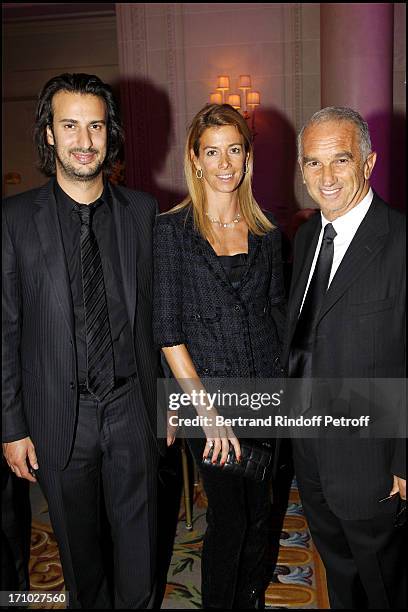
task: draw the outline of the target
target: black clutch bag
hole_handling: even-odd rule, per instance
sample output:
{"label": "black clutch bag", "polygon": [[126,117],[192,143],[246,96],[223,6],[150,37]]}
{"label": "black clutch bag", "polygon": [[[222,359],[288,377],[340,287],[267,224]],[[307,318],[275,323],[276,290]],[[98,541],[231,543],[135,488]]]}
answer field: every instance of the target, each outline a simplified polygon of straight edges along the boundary
{"label": "black clutch bag", "polygon": [[207,466],[214,469],[221,470],[226,473],[251,479],[260,482],[266,480],[271,477],[275,447],[275,441],[263,440],[262,441],[251,439],[240,440],[241,454],[241,459],[238,463],[234,449],[231,443],[226,462],[223,466],[220,463],[221,452],[219,455],[216,463],[212,463],[213,447],[210,450],[207,457],[202,461],[203,465]]}
{"label": "black clutch bag", "polygon": [[404,500],[400,498],[394,523],[394,526],[398,528],[405,528],[407,524],[406,517],[406,500]]}

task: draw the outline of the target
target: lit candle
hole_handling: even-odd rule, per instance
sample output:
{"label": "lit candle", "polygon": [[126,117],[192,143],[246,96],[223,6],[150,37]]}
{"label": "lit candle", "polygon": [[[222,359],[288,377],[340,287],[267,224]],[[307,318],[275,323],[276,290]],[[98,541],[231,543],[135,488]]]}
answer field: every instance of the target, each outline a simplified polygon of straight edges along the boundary
{"label": "lit candle", "polygon": [[230,86],[229,77],[230,76],[221,75],[223,76],[218,76],[217,87],[218,90],[228,90]]}
{"label": "lit candle", "polygon": [[250,89],[251,87],[251,79],[250,75],[240,75],[239,78],[239,86],[237,86],[241,89]]}
{"label": "lit candle", "polygon": [[210,96],[210,102],[213,104],[222,104],[223,100],[222,99],[222,93],[217,92],[215,93],[211,93]]}
{"label": "lit candle", "polygon": [[228,103],[236,109],[240,109],[241,105],[240,95],[238,94],[230,94],[228,97]]}
{"label": "lit candle", "polygon": [[248,92],[247,97],[247,102],[248,106],[255,106],[253,107],[260,105],[260,96],[259,92],[255,91],[251,91],[253,92]]}

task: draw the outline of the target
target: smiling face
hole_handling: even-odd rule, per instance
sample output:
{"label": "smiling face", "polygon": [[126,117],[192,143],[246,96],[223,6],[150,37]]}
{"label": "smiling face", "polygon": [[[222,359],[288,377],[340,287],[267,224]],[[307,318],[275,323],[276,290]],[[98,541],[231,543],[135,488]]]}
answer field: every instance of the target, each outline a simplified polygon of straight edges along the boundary
{"label": "smiling face", "polygon": [[98,96],[60,91],[54,97],[52,101],[53,113],[53,128],[47,127],[47,142],[55,148],[57,178],[62,177],[69,180],[82,181],[91,181],[100,175],[107,151],[106,103]]}
{"label": "smiling face", "polygon": [[365,196],[369,189],[369,180],[376,161],[376,154],[372,151],[364,162],[362,158],[360,147],[360,136],[356,125],[352,122],[344,120],[340,121],[329,120],[321,123],[312,124],[304,130],[302,142],[302,158],[299,162],[305,184],[310,195],[320,208],[325,217],[331,221],[345,214],[359,203]]}
{"label": "smiling face", "polygon": [[244,140],[236,126],[230,125],[206,128],[200,138],[199,156],[197,158],[191,150],[191,156],[196,170],[202,170],[204,185],[207,195],[210,193],[230,193],[236,190],[242,180],[246,158],[244,148]]}

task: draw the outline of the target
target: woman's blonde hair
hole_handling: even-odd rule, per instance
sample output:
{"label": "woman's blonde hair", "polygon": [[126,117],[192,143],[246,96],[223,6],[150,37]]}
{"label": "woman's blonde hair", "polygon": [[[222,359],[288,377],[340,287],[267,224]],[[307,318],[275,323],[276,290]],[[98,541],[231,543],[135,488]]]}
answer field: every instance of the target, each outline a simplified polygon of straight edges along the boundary
{"label": "woman's blonde hair", "polygon": [[227,104],[208,104],[196,114],[190,126],[185,147],[184,162],[184,170],[189,193],[183,201],[168,212],[177,212],[191,205],[193,210],[194,226],[206,240],[213,237],[211,223],[206,214],[206,200],[203,180],[196,177],[196,169],[191,158],[191,150],[198,159],[200,144],[200,139],[204,131],[209,128],[231,125],[236,127],[243,138],[246,171],[238,188],[238,196],[241,215],[246,222],[251,233],[258,235],[263,235],[268,232],[274,227],[261,210],[252,193],[253,157],[252,137],[246,121],[237,110]]}

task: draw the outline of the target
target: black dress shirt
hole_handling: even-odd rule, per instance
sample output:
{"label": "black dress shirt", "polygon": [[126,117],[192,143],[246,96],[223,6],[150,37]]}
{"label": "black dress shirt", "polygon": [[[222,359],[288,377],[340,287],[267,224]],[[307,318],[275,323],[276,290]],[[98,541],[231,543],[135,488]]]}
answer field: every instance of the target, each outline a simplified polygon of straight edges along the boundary
{"label": "black dress shirt", "polygon": [[[101,257],[114,355],[115,379],[126,378],[135,374],[136,370],[130,325],[123,295],[123,289],[116,235],[109,193],[105,186],[102,196],[89,206],[96,207],[93,215],[92,228],[96,237]],[[85,383],[87,375],[85,316],[82,285],[80,246],[80,221],[78,210],[79,204],[66,194],[56,181],[55,186],[55,195],[71,287],[75,325],[76,346],[78,362],[78,379],[80,383]]]}

